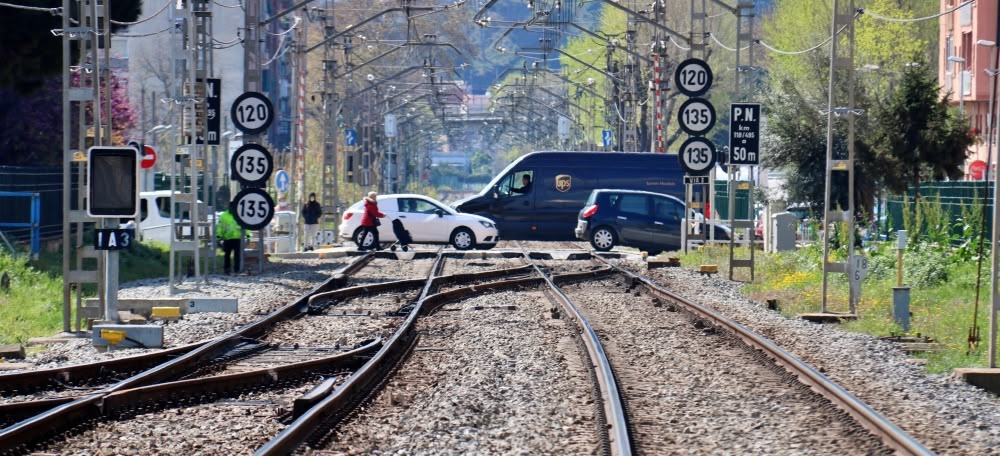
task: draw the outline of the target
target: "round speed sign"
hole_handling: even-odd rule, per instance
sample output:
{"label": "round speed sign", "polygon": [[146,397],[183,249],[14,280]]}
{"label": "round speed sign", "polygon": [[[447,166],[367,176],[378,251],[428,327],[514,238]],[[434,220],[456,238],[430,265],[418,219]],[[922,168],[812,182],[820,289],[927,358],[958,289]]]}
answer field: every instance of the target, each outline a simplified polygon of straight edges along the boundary
{"label": "round speed sign", "polygon": [[685,141],[681,146],[678,156],[681,167],[688,175],[704,175],[716,164],[716,150],[712,142],[704,138],[698,137],[693,137]]}
{"label": "round speed sign", "polygon": [[712,85],[713,79],[713,75],[709,65],[705,61],[693,58],[685,60],[679,64],[675,72],[674,82],[679,91],[685,95],[691,97],[697,97],[706,93]]}
{"label": "round speed sign", "polygon": [[237,128],[246,135],[256,135],[262,133],[269,127],[273,120],[274,116],[274,111],[272,103],[267,96],[258,92],[245,92],[235,99],[231,108],[231,118]]}
{"label": "round speed sign", "polygon": [[233,215],[239,225],[248,230],[258,230],[263,228],[269,224],[273,217],[275,207],[273,199],[263,189],[257,188],[246,188],[237,194],[231,204],[231,208],[234,210]]}
{"label": "round speed sign", "polygon": [[701,136],[711,130],[716,120],[716,113],[713,106],[708,100],[701,98],[690,98],[681,105],[678,112],[678,120],[680,128],[685,132],[694,136]]}
{"label": "round speed sign", "polygon": [[230,166],[231,176],[244,185],[259,186],[265,183],[272,173],[273,167],[273,157],[263,146],[256,144],[245,144],[235,151],[230,162]]}

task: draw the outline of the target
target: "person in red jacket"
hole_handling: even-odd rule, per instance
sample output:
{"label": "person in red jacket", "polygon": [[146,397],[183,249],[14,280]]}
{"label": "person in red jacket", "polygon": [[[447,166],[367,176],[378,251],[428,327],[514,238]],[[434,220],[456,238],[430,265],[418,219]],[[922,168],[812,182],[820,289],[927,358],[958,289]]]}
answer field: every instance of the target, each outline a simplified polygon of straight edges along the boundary
{"label": "person in red jacket", "polygon": [[377,193],[372,190],[364,200],[364,204],[365,210],[361,220],[362,231],[361,231],[357,242],[359,250],[367,250],[364,246],[364,240],[370,232],[374,241],[371,244],[371,249],[379,250],[379,239],[378,226],[382,223],[377,219],[385,217],[385,214],[378,210],[377,199]]}

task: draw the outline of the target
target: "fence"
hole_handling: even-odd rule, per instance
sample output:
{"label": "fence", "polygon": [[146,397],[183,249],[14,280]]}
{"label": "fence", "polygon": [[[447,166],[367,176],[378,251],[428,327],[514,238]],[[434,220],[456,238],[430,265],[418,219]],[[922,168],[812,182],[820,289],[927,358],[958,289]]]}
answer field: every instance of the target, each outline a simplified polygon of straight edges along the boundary
{"label": "fence", "polygon": [[[965,213],[969,213],[971,208],[976,205],[976,210],[983,210],[977,214],[986,214],[986,224],[984,236],[990,238],[992,231],[992,222],[993,182],[957,181],[953,182],[934,182],[922,183],[920,187],[920,194],[923,199],[935,205],[939,204],[947,219],[954,222]],[[880,229],[887,231],[894,231],[903,229],[903,211],[906,206],[902,195],[895,195],[886,198],[886,220],[881,223]],[[905,196],[912,208],[916,190],[910,187]],[[969,220],[968,222],[978,231],[983,220]],[[952,234],[961,235],[961,227],[952,226]]]}
{"label": "fence", "polygon": [[[37,205],[39,213],[37,225],[38,235],[42,238],[61,236],[64,211],[62,205],[63,172],[62,167],[22,167],[0,166],[0,192],[9,192],[18,194],[33,193],[38,195]],[[32,211],[35,204],[31,198],[3,198],[0,207],[0,223],[11,224],[22,223],[26,220],[31,220]],[[19,241],[30,241],[33,229],[29,225],[4,229],[4,234]],[[78,184],[78,173],[74,172],[71,179],[73,201],[75,201]]]}

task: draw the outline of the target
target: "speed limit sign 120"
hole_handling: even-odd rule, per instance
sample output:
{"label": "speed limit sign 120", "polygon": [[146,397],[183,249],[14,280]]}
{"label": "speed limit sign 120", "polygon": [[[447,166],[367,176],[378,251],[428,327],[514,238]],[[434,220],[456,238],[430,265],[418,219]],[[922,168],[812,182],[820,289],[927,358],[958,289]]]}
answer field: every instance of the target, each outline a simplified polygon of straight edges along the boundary
{"label": "speed limit sign 120", "polygon": [[683,143],[680,148],[678,156],[679,161],[682,168],[688,175],[702,175],[707,174],[716,163],[716,150],[713,143],[707,139],[700,137],[692,137]]}
{"label": "speed limit sign 120", "polygon": [[231,118],[235,126],[242,132],[247,135],[255,135],[260,134],[267,130],[274,118],[274,113],[273,104],[266,95],[258,92],[245,92],[235,99],[231,108]]}
{"label": "speed limit sign 120", "polygon": [[231,207],[234,211],[233,215],[239,225],[248,230],[258,230],[268,225],[274,216],[274,202],[270,195],[260,188],[248,188],[239,192],[231,203]]}
{"label": "speed limit sign 120", "polygon": [[232,178],[238,181],[242,184],[250,186],[262,186],[271,175],[273,168],[273,158],[269,151],[262,146],[257,144],[245,144],[236,150],[230,161],[230,170]]}
{"label": "speed limit sign 120", "polygon": [[693,58],[685,60],[678,65],[675,74],[675,86],[685,95],[691,97],[699,97],[706,93],[711,87],[713,80],[713,75],[708,63],[703,60]]}

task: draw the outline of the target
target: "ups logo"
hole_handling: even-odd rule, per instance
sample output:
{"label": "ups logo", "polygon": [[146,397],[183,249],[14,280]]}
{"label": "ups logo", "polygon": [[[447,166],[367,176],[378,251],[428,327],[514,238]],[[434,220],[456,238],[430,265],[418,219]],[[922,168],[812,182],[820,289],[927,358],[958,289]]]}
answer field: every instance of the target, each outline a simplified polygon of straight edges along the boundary
{"label": "ups logo", "polygon": [[555,186],[558,191],[562,192],[566,192],[570,190],[572,186],[572,177],[566,174],[556,175],[555,182]]}

